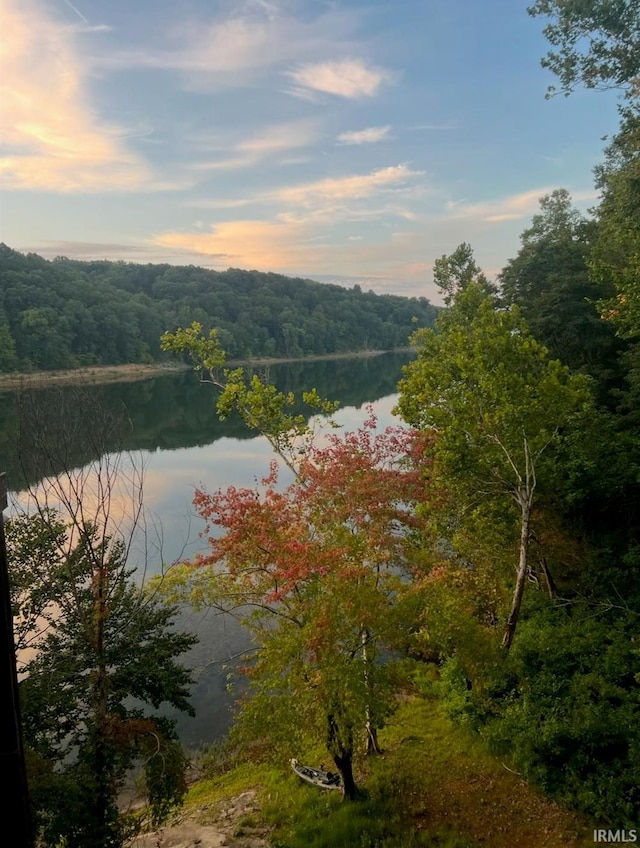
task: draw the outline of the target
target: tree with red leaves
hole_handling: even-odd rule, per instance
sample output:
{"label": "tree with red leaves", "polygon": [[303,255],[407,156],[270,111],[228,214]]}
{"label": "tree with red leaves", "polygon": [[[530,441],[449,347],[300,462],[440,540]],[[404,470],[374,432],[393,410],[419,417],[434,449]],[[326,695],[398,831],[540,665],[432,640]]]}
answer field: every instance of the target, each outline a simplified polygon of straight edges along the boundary
{"label": "tree with red leaves", "polygon": [[278,485],[278,464],[273,462],[270,473],[257,488],[231,488],[211,494],[198,490],[193,504],[206,523],[210,552],[183,566],[170,578],[188,600],[238,614],[254,634],[257,650],[246,670],[252,682],[251,692],[240,717],[292,756],[298,756],[304,733],[325,737],[327,749],[341,776],[345,799],[357,798],[358,793],[353,774],[353,758],[361,740],[371,748],[377,745],[375,732],[392,710],[397,659],[392,652],[406,636],[406,620],[401,608],[409,590],[420,521],[413,506],[425,500],[424,435],[398,426],[379,432],[373,414],[357,433],[330,434],[324,447],[308,446],[298,465],[294,482],[284,488]]}

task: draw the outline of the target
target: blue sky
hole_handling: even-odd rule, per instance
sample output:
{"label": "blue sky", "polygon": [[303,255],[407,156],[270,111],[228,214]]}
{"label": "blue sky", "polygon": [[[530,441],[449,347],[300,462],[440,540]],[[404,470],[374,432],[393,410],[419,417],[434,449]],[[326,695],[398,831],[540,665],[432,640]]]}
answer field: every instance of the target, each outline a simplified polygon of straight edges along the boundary
{"label": "blue sky", "polygon": [[544,92],[555,79],[539,65],[548,46],[542,35],[543,20],[530,18],[521,0],[342,0],[0,0],[0,24],[6,37],[0,75],[1,186],[0,239],[15,248],[45,255],[249,268],[354,284],[359,281],[372,290],[438,298],[431,280],[433,260],[465,241],[472,243],[478,262],[493,275],[517,252],[520,232],[527,226],[541,196],[562,185],[570,190],[578,207],[585,210],[596,202],[591,168],[602,158],[603,136],[617,127],[614,95],[584,91],[546,101]]}

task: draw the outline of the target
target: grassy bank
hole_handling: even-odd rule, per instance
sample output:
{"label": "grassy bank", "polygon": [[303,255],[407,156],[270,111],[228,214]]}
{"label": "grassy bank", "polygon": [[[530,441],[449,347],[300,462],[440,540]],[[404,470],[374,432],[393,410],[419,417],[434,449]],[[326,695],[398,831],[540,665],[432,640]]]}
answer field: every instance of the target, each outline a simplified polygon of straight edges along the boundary
{"label": "grassy bank", "polygon": [[380,735],[384,753],[361,762],[358,776],[364,800],[351,804],[342,803],[338,793],[323,793],[300,783],[285,765],[243,764],[220,776],[199,782],[189,793],[186,811],[205,822],[215,822],[217,812],[233,797],[256,788],[260,807],[237,820],[236,836],[259,834],[277,848],[469,848],[582,848],[592,844],[592,824],[544,797],[501,762],[491,757],[479,742],[451,723],[434,702],[416,698],[402,704],[390,726]]}

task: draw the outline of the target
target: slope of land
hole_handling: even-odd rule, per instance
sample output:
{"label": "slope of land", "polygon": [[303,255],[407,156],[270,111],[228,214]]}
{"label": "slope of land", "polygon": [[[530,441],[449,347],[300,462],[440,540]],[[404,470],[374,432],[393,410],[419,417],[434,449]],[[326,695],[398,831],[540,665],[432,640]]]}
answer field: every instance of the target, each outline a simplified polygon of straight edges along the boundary
{"label": "slope of land", "polygon": [[402,704],[391,724],[381,735],[384,753],[361,764],[359,778],[366,799],[356,804],[342,804],[336,792],[329,795],[300,784],[284,764],[278,769],[264,765],[241,764],[217,778],[202,780],[191,788],[187,803],[171,824],[157,833],[138,838],[134,848],[260,848],[277,844],[280,848],[339,848],[349,846],[404,848],[435,846],[443,848],[582,848],[593,844],[592,824],[543,795],[502,762],[490,756],[479,741],[451,723],[433,701],[415,699]]}

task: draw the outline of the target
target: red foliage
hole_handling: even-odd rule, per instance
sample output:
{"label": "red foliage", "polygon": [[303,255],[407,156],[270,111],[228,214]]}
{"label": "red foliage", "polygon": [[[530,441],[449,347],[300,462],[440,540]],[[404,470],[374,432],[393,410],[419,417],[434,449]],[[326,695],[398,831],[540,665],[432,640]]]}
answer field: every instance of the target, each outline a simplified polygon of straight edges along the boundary
{"label": "red foliage", "polygon": [[256,488],[230,487],[212,494],[198,489],[193,504],[205,523],[211,553],[197,558],[195,565],[212,567],[258,604],[274,605],[291,595],[300,584],[320,578],[360,582],[377,569],[404,567],[407,532],[419,525],[414,506],[427,498],[427,459],[430,435],[395,426],[378,433],[373,413],[358,432],[329,436],[326,446],[310,448],[300,461],[297,481],[279,490],[278,465],[273,461],[269,473]]}

